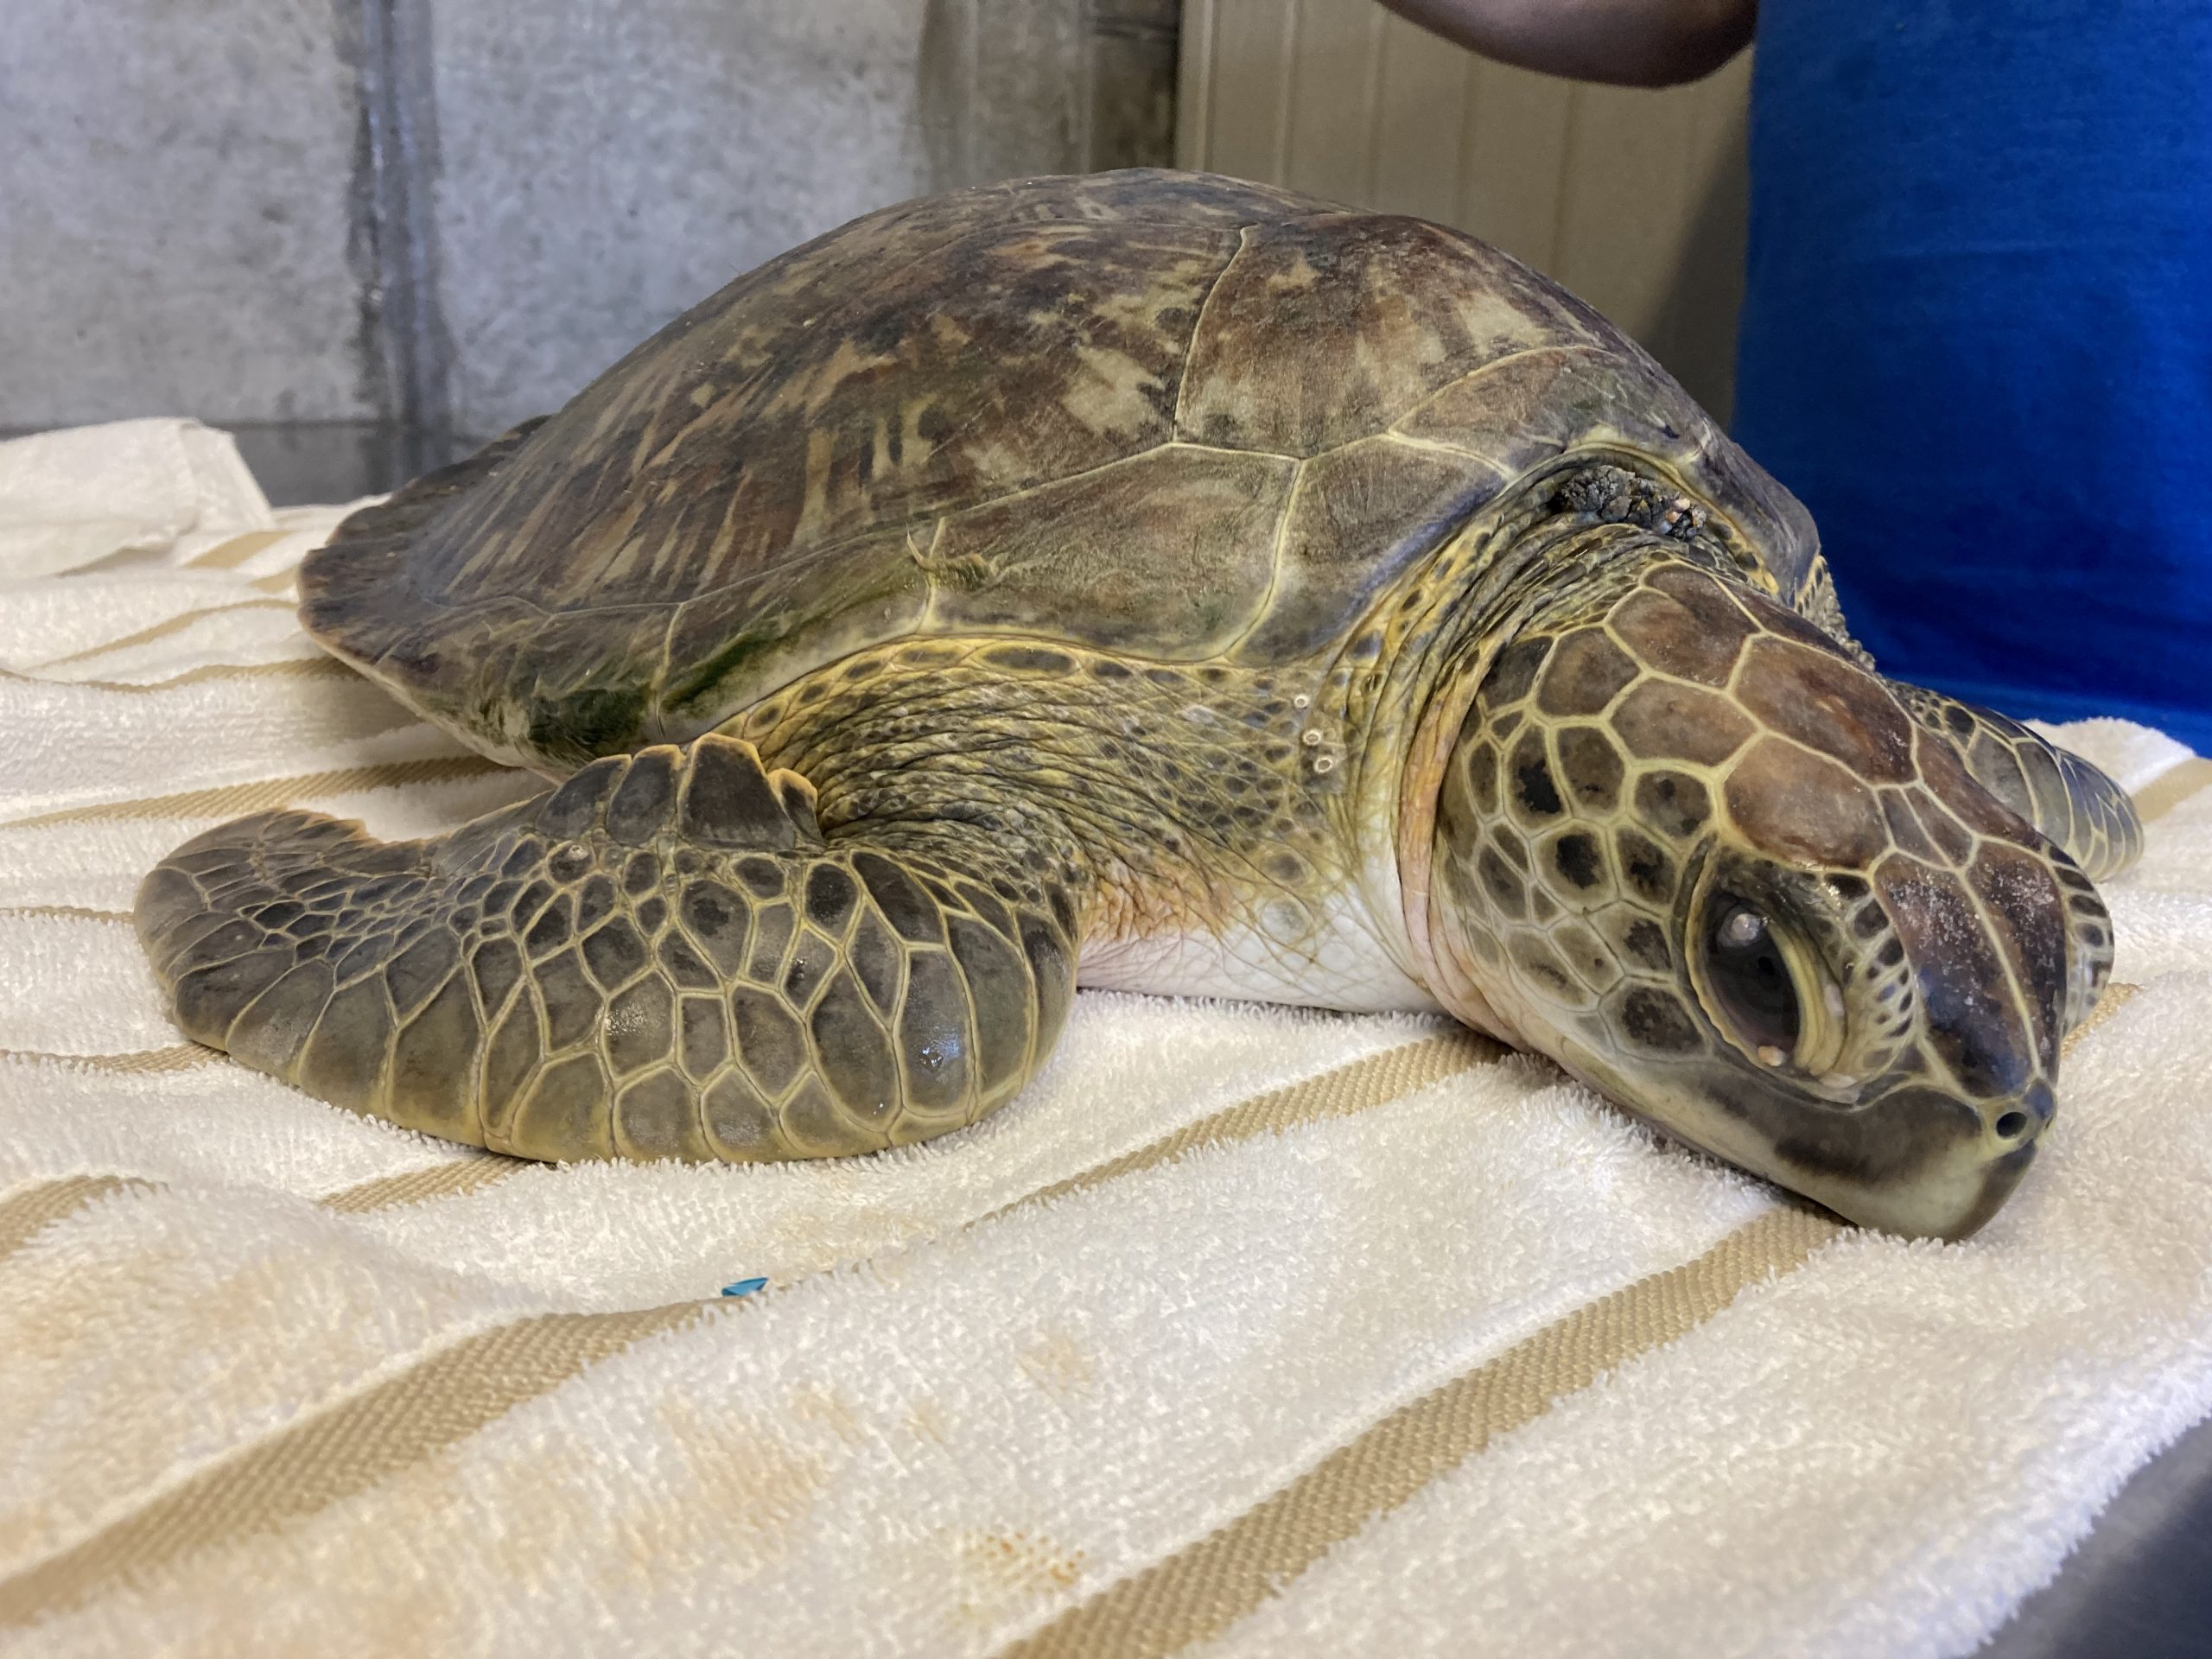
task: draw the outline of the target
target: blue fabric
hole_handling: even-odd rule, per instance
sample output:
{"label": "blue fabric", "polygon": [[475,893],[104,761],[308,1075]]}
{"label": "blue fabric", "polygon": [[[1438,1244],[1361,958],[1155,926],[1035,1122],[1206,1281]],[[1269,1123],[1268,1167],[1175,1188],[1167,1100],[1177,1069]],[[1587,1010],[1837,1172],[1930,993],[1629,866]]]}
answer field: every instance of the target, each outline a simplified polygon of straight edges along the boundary
{"label": "blue fabric", "polygon": [[1754,74],[1751,243],[1734,435],[1815,513],[1849,620],[1885,671],[2024,717],[2122,714],[2212,753],[2212,6],[2202,0],[1762,0]]}

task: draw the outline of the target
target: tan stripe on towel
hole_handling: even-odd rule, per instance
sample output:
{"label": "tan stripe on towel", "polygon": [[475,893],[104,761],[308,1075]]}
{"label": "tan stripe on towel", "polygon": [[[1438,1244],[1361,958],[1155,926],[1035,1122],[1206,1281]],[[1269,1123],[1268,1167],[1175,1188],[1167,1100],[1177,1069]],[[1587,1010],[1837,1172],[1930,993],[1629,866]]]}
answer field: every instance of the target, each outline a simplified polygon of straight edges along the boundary
{"label": "tan stripe on towel", "polygon": [[[1326,1117],[1345,1116],[1381,1105],[1509,1052],[1478,1033],[1459,1030],[1394,1048],[1242,1102],[1135,1150],[1022,1196],[978,1218],[985,1221],[1025,1205],[1096,1185],[1127,1173],[1171,1160],[1199,1146],[1224,1143]],[[530,1166],[526,1160],[487,1154],[367,1180],[321,1198],[321,1206],[338,1213],[359,1213],[486,1189]]]}
{"label": "tan stripe on towel", "polygon": [[0,916],[32,917],[87,920],[107,924],[129,924],[134,919],[130,912],[56,904],[0,906]]}
{"label": "tan stripe on towel", "polygon": [[527,1160],[486,1153],[480,1155],[366,1180],[330,1194],[318,1201],[322,1208],[336,1213],[356,1214],[481,1190],[507,1179],[529,1166]]}
{"label": "tan stripe on towel", "polygon": [[0,678],[136,696],[154,694],[211,680],[271,677],[319,678],[356,677],[356,671],[333,657],[316,655],[251,664],[207,664],[158,681],[139,682],[89,679],[54,679],[0,669]]}
{"label": "tan stripe on towel", "polygon": [[2156,819],[2212,786],[2212,760],[2193,756],[2163,772],[2133,797],[2139,817],[2146,823]]}
{"label": "tan stripe on towel", "polygon": [[283,530],[245,533],[216,544],[185,562],[185,568],[202,569],[232,569],[295,532]]}
{"label": "tan stripe on towel", "polygon": [[1164,1655],[1222,1632],[1329,1549],[1480,1451],[1492,1440],[1539,1416],[1555,1399],[1584,1389],[1602,1373],[1701,1325],[1749,1285],[1793,1270],[1843,1225],[1824,1214],[1787,1204],[1765,1212],[1685,1265],[1650,1276],[1565,1316],[1499,1356],[1391,1414],[1263,1501],[1199,1541],[1069,1610],[1004,1654],[1035,1656]]}
{"label": "tan stripe on towel", "polygon": [[1198,1120],[1152,1142],[1017,1198],[982,1217],[986,1220],[1020,1206],[1052,1198],[1178,1158],[1198,1147],[1236,1142],[1307,1122],[1352,1115],[1382,1104],[1510,1052],[1502,1045],[1473,1031],[1462,1028],[1358,1059],[1323,1073],[1246,1100]]}
{"label": "tan stripe on towel", "polygon": [[2067,1033],[2062,1041],[2062,1056],[2070,1054],[2082,1039],[2112,1017],[2139,992],[2140,988],[2132,983],[2114,981],[2107,982],[2098,1001],[2081,1024]]}
{"label": "tan stripe on towel", "polygon": [[188,1042],[154,1049],[112,1053],[79,1054],[27,1050],[0,1050],[0,1059],[17,1059],[68,1065],[100,1073],[130,1075],[168,1073],[193,1068],[226,1058],[221,1051]]}
{"label": "tan stripe on towel", "polygon": [[63,822],[200,817],[225,817],[276,808],[296,802],[372,789],[458,780],[509,770],[487,759],[470,754],[373,764],[143,798],[94,804],[14,820],[7,827],[30,827]]}
{"label": "tan stripe on towel", "polygon": [[76,652],[51,659],[36,665],[40,671],[164,638],[205,617],[246,608],[291,608],[288,601],[272,597],[258,597],[189,608],[152,626]]}
{"label": "tan stripe on towel", "polygon": [[149,1192],[158,1190],[158,1184],[134,1178],[79,1175],[41,1181],[0,1201],[0,1262],[7,1259],[40,1231],[100,1198],[125,1190]]}
{"label": "tan stripe on towel", "polygon": [[[1474,1033],[1459,1031],[1400,1046],[1238,1103],[1131,1152],[1017,1198],[978,1219],[987,1220],[1021,1205],[1095,1185],[1130,1172],[1170,1160],[1198,1146],[1223,1143],[1325,1117],[1344,1116],[1383,1103],[1503,1054],[1504,1049]],[[335,1213],[360,1213],[484,1190],[531,1166],[527,1160],[488,1154],[367,1180],[327,1196],[319,1204]]]}
{"label": "tan stripe on towel", "polygon": [[312,1513],[420,1462],[639,1340],[702,1317],[711,1303],[689,1303],[627,1313],[543,1315],[480,1332],[414,1362],[399,1373],[232,1454],[79,1543],[0,1583],[0,1625],[25,1624],[200,1550],[218,1548]]}

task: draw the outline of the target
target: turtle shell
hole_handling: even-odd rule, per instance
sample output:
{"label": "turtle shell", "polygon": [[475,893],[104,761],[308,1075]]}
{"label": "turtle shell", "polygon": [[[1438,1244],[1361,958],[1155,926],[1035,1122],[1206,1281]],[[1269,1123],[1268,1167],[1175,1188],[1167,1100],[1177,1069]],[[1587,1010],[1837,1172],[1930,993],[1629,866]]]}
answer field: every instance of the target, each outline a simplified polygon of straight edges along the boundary
{"label": "turtle shell", "polygon": [[302,571],[302,617],[322,643],[489,753],[549,769],[712,728],[789,681],[855,651],[904,636],[1007,634],[1084,645],[1145,659],[1276,664],[1329,650],[1395,581],[1529,470],[1580,450],[1642,455],[1707,501],[1735,543],[1790,599],[1813,579],[1810,521],[1637,346],[1556,285],[1471,236],[1414,218],[1356,211],[1224,177],[1141,171],[1015,182],[923,200],[863,218],[746,274],[632,352],[554,416],[352,518]]}

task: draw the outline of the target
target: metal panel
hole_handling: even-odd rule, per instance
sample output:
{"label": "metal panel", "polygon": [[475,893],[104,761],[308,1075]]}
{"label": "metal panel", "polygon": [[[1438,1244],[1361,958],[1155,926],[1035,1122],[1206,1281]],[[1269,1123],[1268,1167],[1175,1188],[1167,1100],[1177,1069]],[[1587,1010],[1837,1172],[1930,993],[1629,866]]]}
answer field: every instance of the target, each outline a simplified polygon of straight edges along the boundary
{"label": "metal panel", "polygon": [[1695,85],[1656,92],[1580,85],[1493,63],[1446,44],[1367,0],[1187,0],[1182,37],[1178,155],[1180,163],[1284,184],[1340,200],[1438,219],[1471,230],[1554,276],[1643,342],[1716,416],[1728,414],[1743,257],[1749,54]]}

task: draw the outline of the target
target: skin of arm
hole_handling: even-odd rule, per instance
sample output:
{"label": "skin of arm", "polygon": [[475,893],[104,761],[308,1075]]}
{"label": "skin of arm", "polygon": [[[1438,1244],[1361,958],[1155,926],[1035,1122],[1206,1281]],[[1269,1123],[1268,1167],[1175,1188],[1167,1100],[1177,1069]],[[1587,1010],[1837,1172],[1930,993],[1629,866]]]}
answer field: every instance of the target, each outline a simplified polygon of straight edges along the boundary
{"label": "skin of arm", "polygon": [[1718,68],[1751,42],[1756,24],[1758,0],[1381,0],[1389,10],[1434,34],[1498,61],[1567,78],[1627,86],[1662,86],[1694,80]]}

